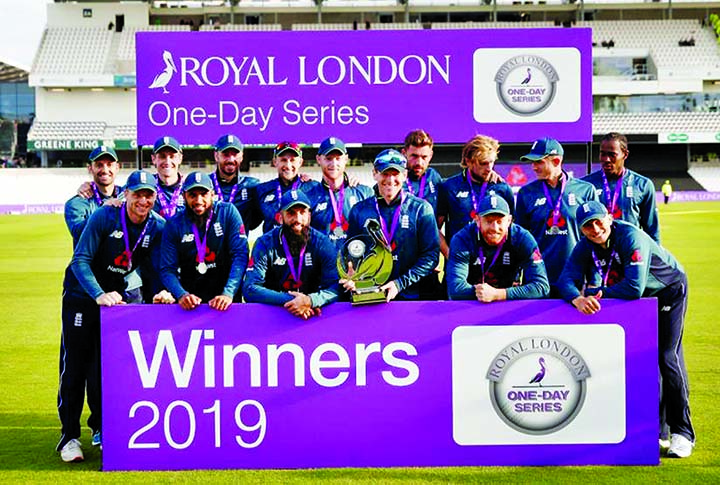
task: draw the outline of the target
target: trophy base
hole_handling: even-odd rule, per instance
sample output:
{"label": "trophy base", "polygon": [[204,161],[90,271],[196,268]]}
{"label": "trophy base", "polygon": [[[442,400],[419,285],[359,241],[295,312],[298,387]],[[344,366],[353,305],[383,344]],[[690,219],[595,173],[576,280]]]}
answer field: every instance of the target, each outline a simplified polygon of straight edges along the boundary
{"label": "trophy base", "polygon": [[360,305],[380,303],[384,303],[386,300],[386,295],[385,291],[381,290],[379,286],[374,286],[372,287],[359,289],[352,293],[351,299],[352,305]]}

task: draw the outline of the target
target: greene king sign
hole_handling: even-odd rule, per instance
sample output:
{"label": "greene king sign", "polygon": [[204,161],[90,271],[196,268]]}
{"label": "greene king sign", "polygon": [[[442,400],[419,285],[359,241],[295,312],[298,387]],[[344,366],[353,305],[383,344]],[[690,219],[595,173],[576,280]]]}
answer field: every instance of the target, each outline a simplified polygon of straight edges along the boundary
{"label": "greene king sign", "polygon": [[[591,139],[591,38],[589,29],[535,29],[519,41],[516,30],[478,31],[265,32],[137,33],[138,136],[140,144],[150,144],[160,136],[173,135],[186,144],[207,144],[228,131],[237,134],[246,143],[274,143],[281,139],[293,139],[310,144],[332,134],[351,142],[374,143],[397,142],[409,131],[422,126],[440,142],[464,142],[478,132],[493,135],[504,141],[526,141],[549,134],[564,141],[586,141]],[[499,82],[496,73],[505,73]]]}

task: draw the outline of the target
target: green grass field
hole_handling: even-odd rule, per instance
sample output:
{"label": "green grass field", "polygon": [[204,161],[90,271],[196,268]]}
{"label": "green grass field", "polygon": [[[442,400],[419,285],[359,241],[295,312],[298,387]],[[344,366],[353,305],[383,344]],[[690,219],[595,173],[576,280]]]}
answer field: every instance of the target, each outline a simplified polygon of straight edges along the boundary
{"label": "green grass field", "polygon": [[[100,452],[85,445],[85,463],[68,465],[62,462],[54,450],[60,432],[55,406],[58,374],[61,286],[64,269],[71,255],[71,241],[61,215],[0,216],[0,308],[2,312],[0,323],[5,335],[0,341],[0,482],[94,483],[201,482],[286,483],[379,483],[520,482],[594,482],[715,483],[720,480],[720,413],[715,396],[719,381],[715,374],[719,366],[720,332],[715,321],[718,311],[715,300],[720,293],[720,203],[685,203],[660,207],[663,242],[685,266],[690,278],[690,304],[685,336],[685,353],[690,375],[693,418],[698,438],[695,454],[684,460],[663,459],[659,467],[449,468],[360,469],[275,471],[214,471],[131,473],[104,473],[98,471],[101,465]],[[89,445],[89,430],[84,429],[83,441]]]}

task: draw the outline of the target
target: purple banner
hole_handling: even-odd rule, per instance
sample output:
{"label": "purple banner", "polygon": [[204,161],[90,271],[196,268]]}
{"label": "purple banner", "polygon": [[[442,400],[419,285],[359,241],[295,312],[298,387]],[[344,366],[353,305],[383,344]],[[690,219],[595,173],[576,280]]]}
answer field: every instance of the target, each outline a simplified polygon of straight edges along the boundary
{"label": "purple banner", "polygon": [[0,205],[0,214],[35,214],[58,213],[64,213],[64,203],[60,204],[20,204]]}
{"label": "purple banner", "polygon": [[507,142],[528,142],[543,136],[552,136],[564,142],[586,142],[592,138],[592,92],[591,29],[582,28],[566,29],[525,29],[520,36],[516,29],[319,32],[143,32],[136,34],[138,143],[150,146],[159,136],[172,135],[184,144],[212,144],[222,133],[235,133],[247,144],[273,144],[286,139],[313,144],[330,135],[355,143],[397,143],[410,131],[422,126],[440,143],[463,143],[479,132]]}
{"label": "purple banner", "polygon": [[339,302],[323,309],[323,316],[302,322],[282,308],[253,304],[235,305],[225,313],[204,306],[188,313],[177,306],[120,306],[102,309],[103,463],[104,470],[164,470],[187,469],[453,466],[496,465],[658,465],[658,431],[657,303],[653,298],[630,302],[604,300],[601,313],[586,317],[564,302],[550,300],[481,305],[476,302],[426,302],[354,307]]}

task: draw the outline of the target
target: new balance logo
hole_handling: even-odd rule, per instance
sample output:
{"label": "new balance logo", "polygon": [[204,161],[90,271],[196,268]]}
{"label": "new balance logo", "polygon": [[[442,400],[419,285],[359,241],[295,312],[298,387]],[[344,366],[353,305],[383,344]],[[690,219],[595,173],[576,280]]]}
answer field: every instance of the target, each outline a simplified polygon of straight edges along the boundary
{"label": "new balance logo", "polygon": [[456,194],[456,196],[459,198],[466,198],[469,196],[469,192],[467,191],[461,191]]}
{"label": "new balance logo", "polygon": [[659,310],[662,312],[669,312],[671,310],[671,306],[664,306]]}
{"label": "new balance logo", "polygon": [[123,239],[123,232],[120,230],[114,230],[109,236],[111,238]]}
{"label": "new balance logo", "polygon": [[194,234],[184,234],[182,238],[181,243],[192,242],[194,241]]}
{"label": "new balance logo", "polygon": [[534,206],[541,206],[546,204],[546,197],[544,197],[536,199]]}
{"label": "new balance logo", "polygon": [[286,265],[286,258],[280,257],[279,257],[272,263],[275,265],[279,266]]}

